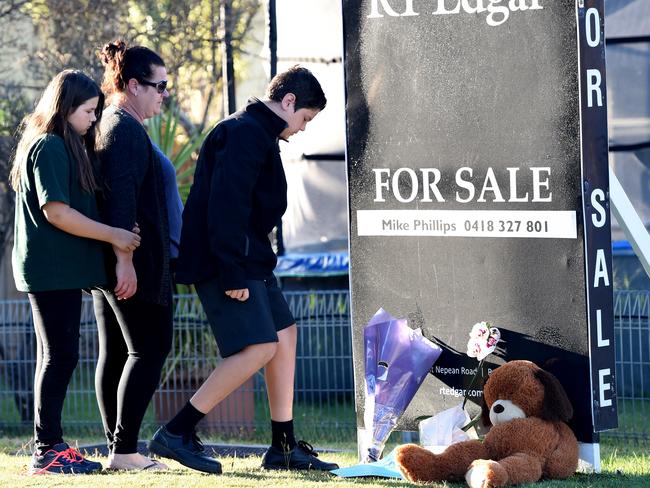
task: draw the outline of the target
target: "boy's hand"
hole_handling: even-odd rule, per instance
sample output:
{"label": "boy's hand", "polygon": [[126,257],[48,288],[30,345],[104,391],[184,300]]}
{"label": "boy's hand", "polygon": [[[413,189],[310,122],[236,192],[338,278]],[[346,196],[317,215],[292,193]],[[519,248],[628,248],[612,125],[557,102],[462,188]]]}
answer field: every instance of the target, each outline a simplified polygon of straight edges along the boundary
{"label": "boy's hand", "polygon": [[243,289],[229,290],[225,291],[225,294],[231,298],[241,301],[246,301],[249,297],[249,292],[248,288]]}

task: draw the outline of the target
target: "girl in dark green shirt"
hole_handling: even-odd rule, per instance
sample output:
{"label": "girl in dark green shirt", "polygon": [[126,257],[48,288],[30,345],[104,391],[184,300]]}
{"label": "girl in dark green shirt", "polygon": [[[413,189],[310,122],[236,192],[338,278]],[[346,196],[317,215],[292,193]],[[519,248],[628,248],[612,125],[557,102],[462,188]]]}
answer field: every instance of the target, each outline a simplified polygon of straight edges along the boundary
{"label": "girl in dark green shirt", "polygon": [[30,468],[31,474],[54,473],[68,474],[93,472],[101,469],[101,464],[87,460],[62,440],[61,413],[68,384],[78,360],[81,301],[81,289],[107,283],[101,241],[108,242],[118,251],[131,252],[139,245],[140,238],[136,233],[99,223],[96,194],[99,187],[95,175],[94,160],[95,123],[102,113],[104,97],[96,83],[79,71],[65,70],[54,77],[47,87],[34,112],[25,119],[10,178],[16,193],[14,245],[12,256],[13,272],[18,290],[27,292],[31,304],[37,343],[37,361],[34,387],[35,409],[35,450]]}

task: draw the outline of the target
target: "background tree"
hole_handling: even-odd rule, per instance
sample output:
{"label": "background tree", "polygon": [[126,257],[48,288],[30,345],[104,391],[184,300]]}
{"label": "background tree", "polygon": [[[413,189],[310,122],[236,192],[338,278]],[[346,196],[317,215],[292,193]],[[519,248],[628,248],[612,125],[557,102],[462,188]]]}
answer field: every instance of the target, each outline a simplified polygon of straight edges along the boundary
{"label": "background tree", "polygon": [[24,5],[28,3],[28,0],[4,0],[0,5],[0,18],[3,18],[15,15]]}
{"label": "background tree", "polygon": [[117,0],[33,0],[27,2],[23,8],[31,17],[41,42],[41,48],[32,53],[31,71],[45,83],[55,74],[63,69],[72,67],[82,70],[96,80],[101,80],[103,68],[97,54],[103,43],[118,37],[129,37],[130,25],[126,22],[130,3]]}
{"label": "background tree", "polygon": [[13,234],[14,194],[8,183],[8,179],[15,140],[15,132],[20,122],[31,106],[31,100],[37,87],[27,85],[15,77],[16,63],[15,56],[17,52],[27,47],[19,29],[8,29],[2,27],[17,23],[24,15],[21,10],[27,2],[26,0],[1,0],[0,5],[0,65],[0,266],[5,258],[7,246],[10,242]]}
{"label": "background tree", "polygon": [[[11,150],[15,145],[14,135],[20,121],[33,106],[35,100],[52,76],[63,69],[72,67],[83,70],[97,81],[101,80],[103,69],[97,54],[103,43],[122,37],[132,44],[144,45],[160,53],[167,65],[173,96],[165,110],[172,110],[178,122],[174,127],[173,136],[177,143],[168,145],[170,156],[176,162],[181,182],[185,186],[190,183],[195,151],[184,163],[177,160],[187,155],[188,141],[196,142],[224,114],[222,91],[222,65],[224,49],[224,37],[220,14],[223,4],[227,2],[232,36],[231,47],[237,73],[243,70],[242,56],[246,42],[253,37],[253,21],[265,0],[0,0],[0,74],[0,137],[4,137],[0,142],[0,263],[13,226],[13,192],[8,189],[7,178]],[[17,80],[12,78],[15,67],[15,50],[27,59],[26,75]],[[34,30],[27,35],[15,27],[18,18],[31,24]],[[165,117],[159,129],[165,131]],[[11,46],[14,51],[9,51],[3,46]]]}
{"label": "background tree", "polygon": [[42,46],[30,54],[30,71],[35,82],[43,86],[56,73],[65,68],[73,67],[83,70],[99,82],[103,70],[97,52],[105,42],[121,37],[133,44],[140,44],[154,49],[165,59],[172,84],[173,93],[181,109],[181,124],[190,132],[201,132],[210,120],[223,113],[221,91],[224,33],[220,27],[222,6],[227,4],[232,35],[231,46],[235,62],[240,64],[244,45],[251,36],[253,20],[261,7],[263,0],[9,0],[4,0],[0,13],[21,11],[29,13]]}
{"label": "background tree", "polygon": [[[221,3],[229,2],[232,28],[232,47],[235,60],[240,60],[245,42],[251,37],[253,20],[263,3],[259,0],[141,0],[133,3],[128,22],[133,28],[133,41],[150,47],[160,53],[165,61],[172,80],[175,85],[174,93],[180,106],[196,122],[190,131],[201,132],[215,116],[223,114],[221,93],[223,34],[220,28]],[[187,120],[181,118],[181,123],[188,129]]]}

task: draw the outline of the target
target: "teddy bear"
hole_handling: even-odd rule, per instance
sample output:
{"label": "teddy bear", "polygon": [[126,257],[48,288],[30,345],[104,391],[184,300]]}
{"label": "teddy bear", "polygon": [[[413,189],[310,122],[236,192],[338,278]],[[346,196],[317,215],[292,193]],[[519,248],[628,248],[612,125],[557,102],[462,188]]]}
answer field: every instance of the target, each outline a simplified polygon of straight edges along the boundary
{"label": "teddy bear", "polygon": [[559,479],[568,478],[574,474],[578,465],[578,444],[575,435],[566,423],[573,416],[573,409],[565,391],[556,377],[529,361],[515,360],[506,363],[493,371],[484,385],[482,415],[483,423],[491,428],[483,440],[469,440],[450,445],[445,451],[437,455],[415,444],[409,444],[398,447],[396,453],[397,464],[404,477],[413,482],[460,481],[464,478],[470,488],[488,488],[534,482],[542,478]]}

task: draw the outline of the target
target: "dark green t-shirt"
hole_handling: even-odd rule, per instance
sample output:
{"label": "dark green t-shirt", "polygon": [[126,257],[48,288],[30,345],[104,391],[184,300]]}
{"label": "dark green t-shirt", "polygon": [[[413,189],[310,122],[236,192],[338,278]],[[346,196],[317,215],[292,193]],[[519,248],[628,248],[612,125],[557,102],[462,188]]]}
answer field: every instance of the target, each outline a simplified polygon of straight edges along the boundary
{"label": "dark green t-shirt", "polygon": [[15,213],[14,242],[12,257],[14,279],[18,290],[28,292],[85,288],[106,283],[102,242],[72,235],[57,228],[47,221],[41,209],[46,203],[54,201],[63,202],[91,219],[100,221],[95,195],[83,191],[79,182],[77,165],[73,163],[62,138],[53,134],[47,134],[38,139],[30,148],[16,197]]}

